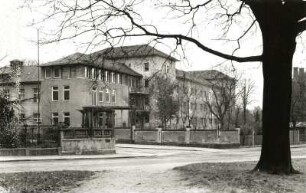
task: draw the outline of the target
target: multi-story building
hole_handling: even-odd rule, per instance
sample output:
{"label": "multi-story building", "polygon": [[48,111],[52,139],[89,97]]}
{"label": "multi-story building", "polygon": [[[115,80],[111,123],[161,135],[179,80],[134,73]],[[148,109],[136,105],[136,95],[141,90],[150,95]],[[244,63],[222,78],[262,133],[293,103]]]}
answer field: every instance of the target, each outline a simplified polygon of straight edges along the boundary
{"label": "multi-story building", "polygon": [[36,66],[23,66],[23,62],[16,60],[12,60],[9,67],[4,67],[0,69],[0,87],[6,97],[11,100],[15,102],[15,112],[18,116],[20,120],[25,123],[26,122],[31,125],[40,122],[40,118],[38,108],[38,93],[40,86],[41,82],[38,74],[40,74],[40,69]]}
{"label": "multi-story building", "polygon": [[[39,123],[45,125],[57,124],[63,121],[67,126],[78,127],[82,126],[99,127],[109,126],[116,127],[122,127],[134,125],[139,128],[154,128],[157,118],[151,115],[152,101],[148,88],[155,75],[160,74],[169,78],[178,86],[177,98],[180,103],[180,112],[176,118],[176,128],[192,125],[198,129],[211,129],[215,127],[215,119],[205,106],[206,95],[210,92],[211,84],[202,77],[198,77],[187,72],[176,70],[175,65],[178,60],[148,45],[108,48],[91,54],[76,53],[54,61],[37,66],[25,66],[19,61],[12,61],[10,67],[4,67],[0,69],[1,87],[5,94],[12,100],[16,100],[21,107],[18,112],[20,121],[29,125]],[[88,119],[93,120],[87,124]],[[112,117],[115,120],[108,120]]]}

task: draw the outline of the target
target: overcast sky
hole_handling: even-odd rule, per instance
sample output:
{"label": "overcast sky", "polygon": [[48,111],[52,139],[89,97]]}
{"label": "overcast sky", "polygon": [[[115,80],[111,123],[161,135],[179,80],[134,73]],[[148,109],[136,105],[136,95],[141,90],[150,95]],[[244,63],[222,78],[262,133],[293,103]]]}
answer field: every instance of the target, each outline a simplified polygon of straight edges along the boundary
{"label": "overcast sky", "polygon": [[[28,10],[26,11],[18,8],[20,0],[14,0],[6,1],[2,0],[0,6],[0,58],[6,55],[6,58],[0,62],[0,66],[8,65],[10,60],[17,59],[37,60],[37,46],[36,42],[37,36],[37,30],[34,26],[29,26],[29,22],[33,19],[33,15]],[[205,53],[194,46],[189,45],[186,51],[188,59],[188,63],[183,60],[176,66],[179,68],[185,70],[203,70],[215,68],[220,63],[224,61],[224,60]],[[41,62],[45,62],[57,59],[64,56],[71,54],[77,51],[82,52],[84,51],[83,47],[76,41],[71,40],[61,43],[56,43],[49,45],[44,45],[40,47],[40,58]],[[235,66],[241,74],[242,72],[244,77],[252,80],[256,82],[256,91],[253,96],[254,100],[252,107],[261,106],[262,100],[262,80],[261,65],[258,63],[248,63],[236,64],[235,62]],[[298,42],[296,53],[294,60],[294,66],[306,68],[305,55],[305,48],[303,52],[303,39],[298,38],[297,42]],[[244,42],[244,48],[240,54],[244,55],[250,53],[251,55],[261,50],[260,45],[260,39],[257,37]],[[177,26],[171,26],[168,22],[161,26],[166,30],[169,28],[177,28]],[[214,29],[208,29],[206,33],[214,33]],[[145,10],[146,13],[155,14],[149,10]],[[141,40],[137,40],[136,43],[138,44],[147,42],[141,42]],[[167,52],[167,49],[160,48],[162,49]],[[254,44],[258,46],[253,47]],[[227,64],[231,64],[228,61]]]}

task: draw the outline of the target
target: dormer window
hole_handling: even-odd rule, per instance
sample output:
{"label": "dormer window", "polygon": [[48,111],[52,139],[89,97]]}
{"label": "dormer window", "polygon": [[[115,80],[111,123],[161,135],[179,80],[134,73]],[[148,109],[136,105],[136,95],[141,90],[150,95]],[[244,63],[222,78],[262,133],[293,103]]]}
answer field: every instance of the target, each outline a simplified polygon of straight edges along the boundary
{"label": "dormer window", "polygon": [[48,67],[46,68],[45,69],[45,78],[51,78],[52,70],[52,69]]}
{"label": "dormer window", "polygon": [[60,68],[54,68],[54,78],[60,78]]}
{"label": "dormer window", "polygon": [[144,64],[144,71],[149,71],[149,63],[147,62],[145,63]]}

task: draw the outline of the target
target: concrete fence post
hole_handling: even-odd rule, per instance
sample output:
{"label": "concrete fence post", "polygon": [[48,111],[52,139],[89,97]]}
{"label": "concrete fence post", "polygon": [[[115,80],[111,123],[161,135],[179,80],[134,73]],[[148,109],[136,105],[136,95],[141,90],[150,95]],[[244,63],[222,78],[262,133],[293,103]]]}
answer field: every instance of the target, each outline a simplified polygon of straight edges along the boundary
{"label": "concrete fence post", "polygon": [[30,151],[29,148],[25,148],[25,156],[29,156],[30,155]]}
{"label": "concrete fence post", "polygon": [[64,131],[62,130],[60,130],[60,136],[59,145],[62,149],[64,137]]}
{"label": "concrete fence post", "polygon": [[162,128],[157,128],[157,142],[158,144],[162,144]]}
{"label": "concrete fence post", "polygon": [[135,143],[135,134],[136,126],[134,125],[132,125],[131,139],[131,143]]}
{"label": "concrete fence post", "polygon": [[186,144],[190,144],[190,139],[191,131],[190,133],[191,128],[190,127],[186,127],[185,136],[185,142]]}
{"label": "concrete fence post", "polygon": [[297,144],[300,144],[300,138],[299,131],[301,130],[296,130],[297,132]]}
{"label": "concrete fence post", "polygon": [[255,131],[253,129],[252,134],[252,144],[254,148],[255,145]]}
{"label": "concrete fence post", "polygon": [[240,128],[236,128],[235,130],[237,130],[238,139],[238,143],[241,144],[240,133]]}

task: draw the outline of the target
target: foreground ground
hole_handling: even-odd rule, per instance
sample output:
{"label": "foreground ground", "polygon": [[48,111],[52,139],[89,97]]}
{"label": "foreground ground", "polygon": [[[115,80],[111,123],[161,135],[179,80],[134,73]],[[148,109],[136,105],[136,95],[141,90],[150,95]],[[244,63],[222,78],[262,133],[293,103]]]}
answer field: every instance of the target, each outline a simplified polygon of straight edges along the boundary
{"label": "foreground ground", "polygon": [[[81,179],[77,178],[70,178],[79,186],[75,187],[55,189],[58,192],[68,191],[73,192],[87,192],[127,193],[174,192],[186,193],[225,192],[231,193],[250,192],[305,192],[306,186],[306,180],[305,171],[306,160],[300,158],[305,158],[306,146],[299,146],[292,148],[293,161],[295,168],[303,172],[303,175],[285,176],[274,176],[254,173],[253,174],[248,173],[254,166],[259,157],[259,148],[247,148],[220,150],[200,148],[171,147],[155,146],[131,146],[127,147],[120,146],[118,149],[118,154],[144,155],[126,158],[104,159],[72,160],[34,161],[0,162],[0,171],[7,173],[17,172],[74,170],[95,171],[93,176],[85,176]],[[10,174],[0,174],[1,177]]]}

